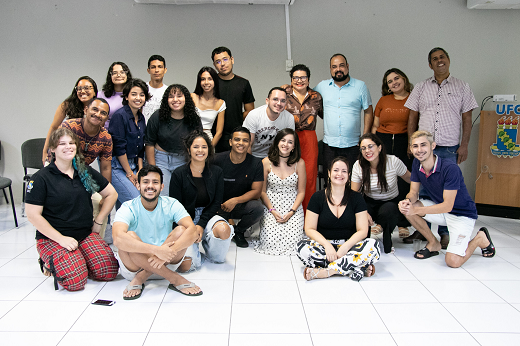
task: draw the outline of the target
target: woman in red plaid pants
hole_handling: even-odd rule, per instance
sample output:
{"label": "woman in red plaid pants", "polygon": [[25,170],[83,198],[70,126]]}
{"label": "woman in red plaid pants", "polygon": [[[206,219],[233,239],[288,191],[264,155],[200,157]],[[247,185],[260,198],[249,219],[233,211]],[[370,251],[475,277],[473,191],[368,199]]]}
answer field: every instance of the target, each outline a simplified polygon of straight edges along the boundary
{"label": "woman in red plaid pants", "polygon": [[[40,256],[40,264],[45,275],[53,275],[55,288],[58,289],[58,283],[69,292],[83,289],[89,276],[93,280],[106,281],[114,280],[118,272],[118,263],[109,247],[99,235],[102,222],[112,209],[117,198],[117,194],[112,186],[101,174],[84,164],[82,156],[77,151],[79,140],[69,129],[62,128],[55,131],[50,137],[50,147],[54,160],[51,164],[34,174],[28,185],[26,193],[26,208],[28,219],[36,228],[37,249]],[[99,214],[93,221],[93,212],[91,194],[98,191],[105,200]],[[100,101],[96,108],[104,110],[106,104]]]}

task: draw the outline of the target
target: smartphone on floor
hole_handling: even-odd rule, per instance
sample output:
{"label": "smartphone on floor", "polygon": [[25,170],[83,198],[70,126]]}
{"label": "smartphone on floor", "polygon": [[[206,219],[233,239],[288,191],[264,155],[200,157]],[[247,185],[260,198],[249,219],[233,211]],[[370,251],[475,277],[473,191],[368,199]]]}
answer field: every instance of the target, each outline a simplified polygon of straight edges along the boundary
{"label": "smartphone on floor", "polygon": [[94,305],[109,306],[115,305],[115,301],[107,300],[105,300],[99,299],[91,303]]}

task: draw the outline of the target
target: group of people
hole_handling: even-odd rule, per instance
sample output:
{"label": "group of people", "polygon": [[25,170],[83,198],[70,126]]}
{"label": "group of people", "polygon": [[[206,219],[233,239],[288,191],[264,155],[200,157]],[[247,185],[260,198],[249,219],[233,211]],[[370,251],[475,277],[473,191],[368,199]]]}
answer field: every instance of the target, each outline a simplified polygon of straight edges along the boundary
{"label": "group of people", "polygon": [[[264,105],[257,108],[249,81],[233,73],[234,58],[225,46],[212,51],[213,67],[200,69],[193,94],[182,84],[164,85],[165,59],[155,54],[148,60],[149,83],[133,78],[127,65],[117,61],[111,65],[101,92],[90,77],[80,77],[71,95],[57,109],[42,156],[49,165],[35,174],[27,189],[27,215],[36,228],[41,270],[67,290],[83,289],[87,276],[97,280],[112,280],[119,272],[130,282],[123,293],[124,299],[139,299],[149,278],[167,278],[171,289],[186,295],[201,295],[203,290],[179,274],[200,269],[204,261],[224,263],[232,238],[239,247],[249,247],[245,234],[257,223],[261,224],[259,238],[251,240],[255,251],[269,255],[297,255],[306,266],[303,274],[306,280],[342,275],[358,281],[375,273],[375,263],[382,257],[379,243],[370,233],[383,233],[383,252],[393,253],[392,234],[397,225],[402,240],[425,239],[428,244],[414,255],[420,260],[439,254],[440,248],[447,248],[446,263],[453,268],[462,265],[478,246],[486,258],[496,253],[488,231],[484,228],[470,241],[477,214],[458,165],[466,159],[471,128],[471,112],[477,105],[468,84],[449,75],[449,54],[442,48],[431,49],[427,60],[435,75],[413,87],[402,70],[394,68],[384,73],[381,98],[373,111],[370,93],[364,82],[350,77],[348,60],[340,53],[330,58],[331,79],[320,82],[313,90],[309,87],[310,69],[299,63],[290,72],[291,83],[270,89]],[[324,190],[316,191],[318,147],[316,128],[317,116],[324,119],[323,156],[327,182]],[[102,230],[114,205],[117,211],[112,227],[115,254],[104,241]],[[428,221],[448,228],[439,227],[440,241],[432,234]],[[88,165],[98,159],[100,174]],[[417,230],[409,236],[410,224]]]}

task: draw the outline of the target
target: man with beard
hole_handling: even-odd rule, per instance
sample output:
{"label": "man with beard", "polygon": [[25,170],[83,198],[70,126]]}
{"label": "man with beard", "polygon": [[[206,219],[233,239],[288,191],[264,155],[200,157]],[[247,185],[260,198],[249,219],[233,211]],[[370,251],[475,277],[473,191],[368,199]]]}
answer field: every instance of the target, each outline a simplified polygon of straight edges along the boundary
{"label": "man with beard", "polygon": [[[410,136],[410,148],[415,159],[412,167],[410,191],[407,195],[405,200],[399,202],[399,208],[409,221],[427,240],[427,246],[416,252],[414,257],[418,259],[425,259],[438,255],[442,244],[436,239],[426,221],[440,225],[448,226],[451,235],[445,258],[446,263],[449,267],[458,268],[472,256],[477,247],[481,248],[482,256],[491,258],[495,255],[496,251],[488,231],[485,227],[481,228],[470,242],[477,215],[476,207],[468,192],[460,169],[456,163],[433,153],[436,145],[433,135],[426,131],[417,131]],[[419,198],[419,190],[421,186],[426,190],[430,199]]]}
{"label": "man with beard", "polygon": [[[254,109],[254,103],[255,99],[249,81],[233,73],[234,59],[229,49],[225,47],[217,47],[212,52],[212,58],[214,66],[218,72],[219,79],[218,83],[219,85],[220,97],[226,102],[225,122],[222,137],[216,146],[215,150],[217,153],[230,150],[229,141],[231,137],[233,130],[237,127],[242,125],[244,120],[250,111]],[[215,129],[217,122],[214,122]]]}
{"label": "man with beard", "polygon": [[[113,145],[111,136],[103,126],[108,118],[110,109],[108,103],[105,99],[94,97],[89,102],[85,108],[85,114],[84,118],[77,118],[65,120],[58,128],[64,127],[69,129],[78,136],[80,143],[79,151],[83,156],[86,164],[89,165],[97,159],[99,163],[100,172],[110,183],[112,175],[111,166]],[[93,208],[94,212],[93,217],[96,218],[104,201],[99,193],[94,193],[92,197]],[[104,220],[99,233],[101,238],[105,238],[105,232],[109,217]],[[50,150],[46,161],[51,162]],[[107,242],[111,243],[110,236],[107,235]]]}
{"label": "man with beard", "polygon": [[349,72],[349,65],[345,56],[339,53],[333,55],[330,60],[331,79],[320,82],[314,89],[321,94],[323,99],[324,117],[323,159],[327,172],[331,161],[338,156],[343,156],[347,158],[351,168],[357,159],[359,152],[358,140],[361,134],[361,110],[364,114],[364,133],[369,132],[372,126],[373,118],[373,110],[371,97],[369,91],[364,82],[350,77]]}
{"label": "man with beard", "polygon": [[253,156],[262,159],[267,157],[269,149],[277,133],[281,130],[287,128],[295,129],[295,123],[294,118],[285,108],[287,100],[287,95],[285,90],[280,87],[275,87],[270,90],[266,99],[266,104],[251,111],[249,115],[244,122],[244,126],[251,132],[251,144],[249,151]]}
{"label": "man with beard", "polygon": [[[175,272],[182,265],[186,249],[193,244],[197,237],[195,226],[191,218],[183,206],[176,199],[165,196],[160,196],[160,192],[164,188],[162,171],[157,166],[147,165],[139,171],[137,187],[141,195],[132,200],[125,202],[117,212],[113,226],[114,245],[119,249],[115,256],[119,263],[121,275],[130,282],[123,293],[123,300],[132,300],[140,297],[145,287],[145,282],[148,278],[153,279],[167,279],[170,283],[168,288],[188,296],[197,296],[202,294],[200,288]],[[176,228],[172,230],[173,223],[178,224]]]}

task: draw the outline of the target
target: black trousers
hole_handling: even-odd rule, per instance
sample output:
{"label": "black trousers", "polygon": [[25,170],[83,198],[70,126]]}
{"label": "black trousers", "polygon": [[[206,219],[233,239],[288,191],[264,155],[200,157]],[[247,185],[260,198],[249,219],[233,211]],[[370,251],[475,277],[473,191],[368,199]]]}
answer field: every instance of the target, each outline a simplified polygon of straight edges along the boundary
{"label": "black trousers", "polygon": [[391,253],[392,243],[391,235],[398,222],[400,213],[398,207],[399,197],[393,198],[395,199],[385,201],[373,199],[365,195],[364,198],[367,205],[367,210],[374,221],[382,226],[383,230],[383,245],[385,253]]}

